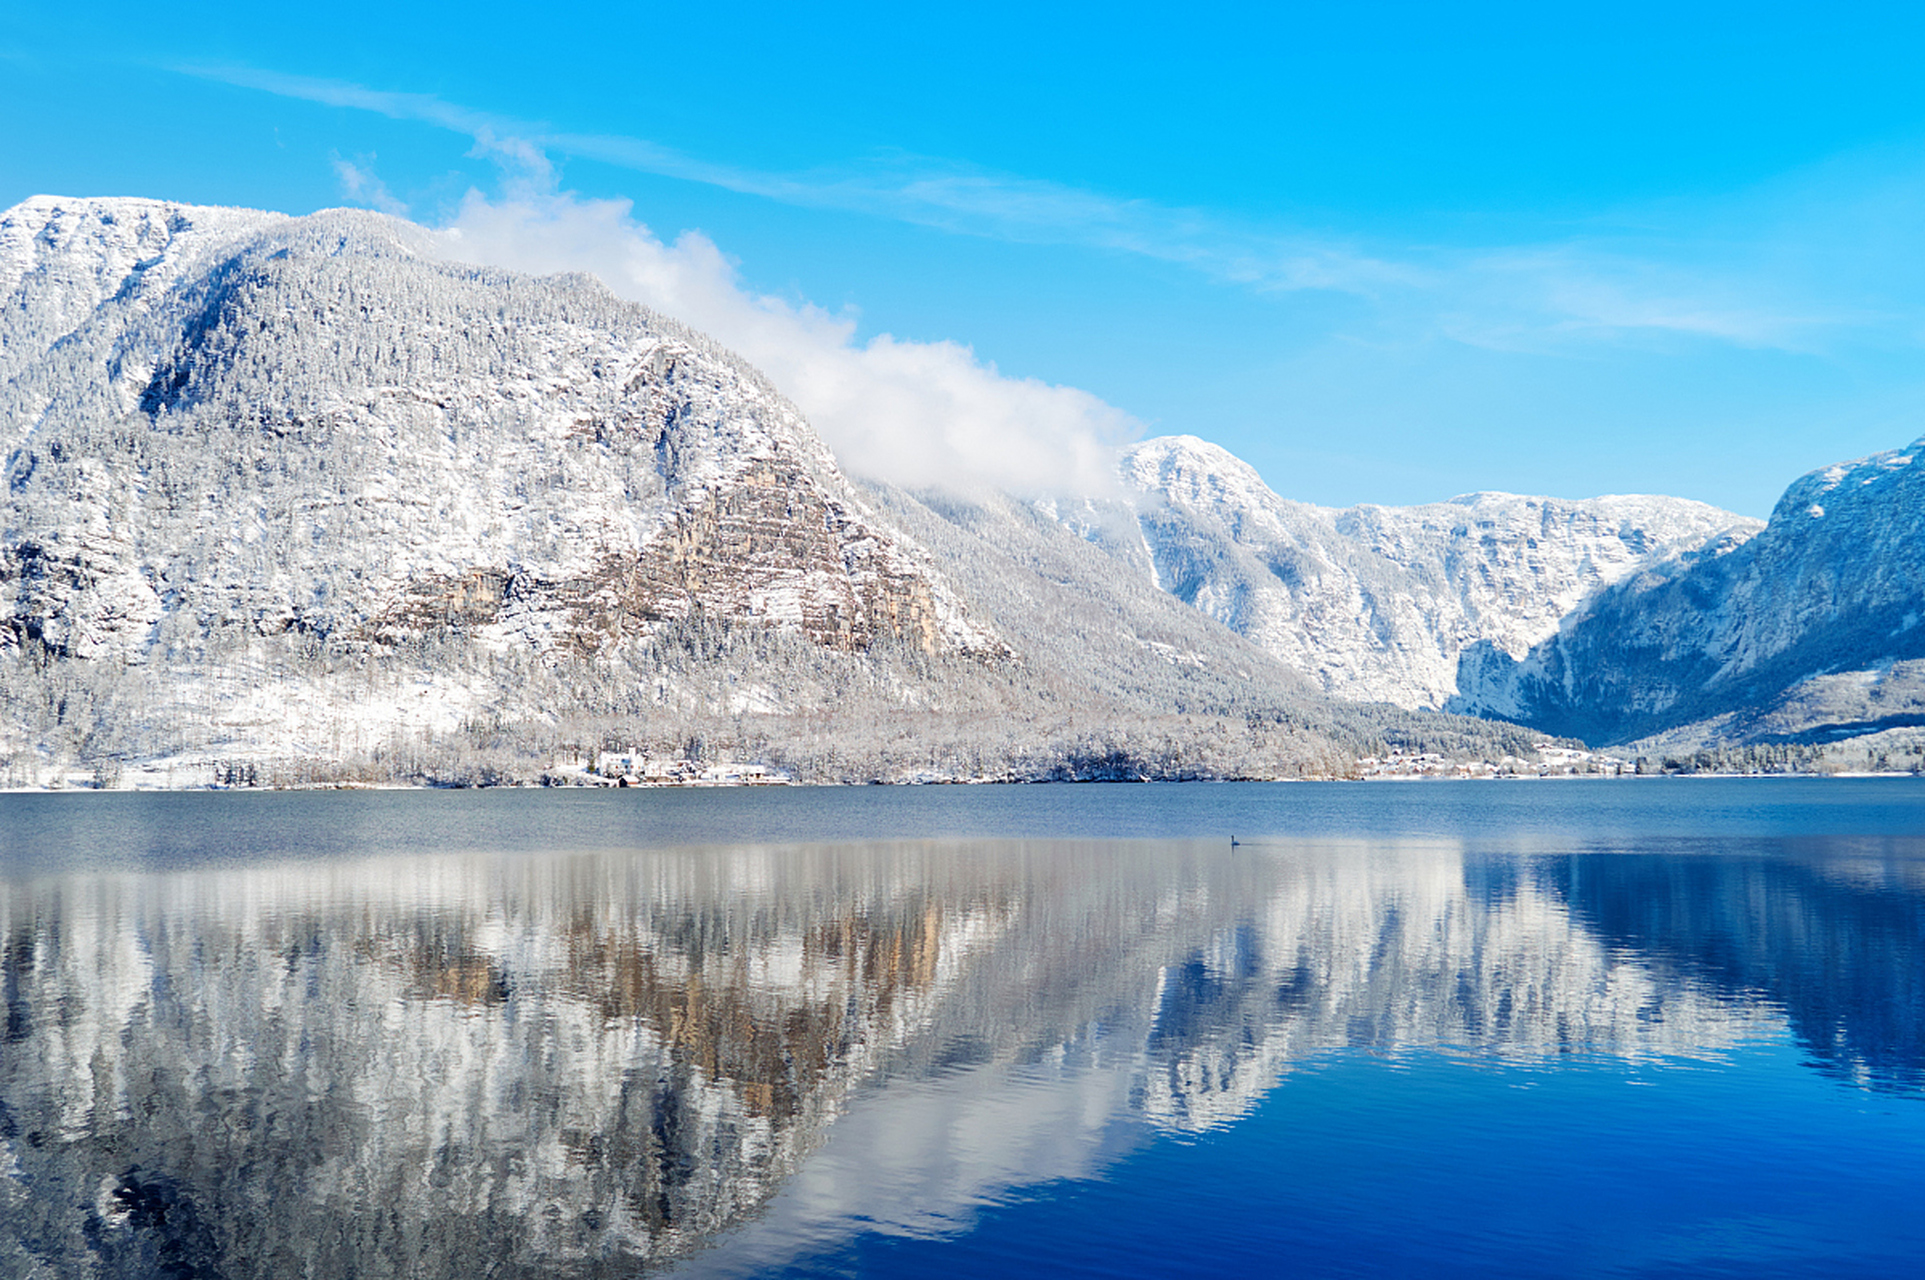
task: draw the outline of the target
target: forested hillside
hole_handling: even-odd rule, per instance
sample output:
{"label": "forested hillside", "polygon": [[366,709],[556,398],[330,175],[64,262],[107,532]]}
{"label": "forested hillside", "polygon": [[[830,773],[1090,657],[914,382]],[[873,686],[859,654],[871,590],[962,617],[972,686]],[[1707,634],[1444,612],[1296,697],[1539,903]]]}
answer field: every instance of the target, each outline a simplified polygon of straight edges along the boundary
{"label": "forested hillside", "polygon": [[7,482],[0,546],[0,769],[18,786],[90,771],[101,780],[535,780],[606,751],[763,761],[803,779],[1334,776],[1390,738],[1477,754],[1529,753],[1529,734],[1476,721],[1336,704],[1271,656],[1117,566],[1076,534],[1014,500],[969,506],[852,485],[801,416],[755,371],[705,338],[576,276],[534,278],[444,261],[425,232],[381,215],[337,210],[301,219],[137,201],[34,199],[0,218]]}

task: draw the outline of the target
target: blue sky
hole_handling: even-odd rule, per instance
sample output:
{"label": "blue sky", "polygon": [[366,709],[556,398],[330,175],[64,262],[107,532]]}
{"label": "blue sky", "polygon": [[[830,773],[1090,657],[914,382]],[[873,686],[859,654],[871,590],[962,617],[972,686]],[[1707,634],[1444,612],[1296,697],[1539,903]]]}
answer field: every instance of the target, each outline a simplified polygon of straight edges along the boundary
{"label": "blue sky", "polygon": [[1925,11],[1913,6],[1638,5],[1278,5],[1211,8],[1003,5],[908,12],[915,6],[412,6],[350,2],[319,11],[229,4],[10,6],[0,32],[0,206],[34,193],[140,195],[298,211],[358,202],[450,227],[513,266],[635,264],[626,291],[671,306],[768,364],[844,452],[887,451],[875,404],[910,423],[927,407],[907,383],[943,379],[957,437],[984,414],[983,436],[1193,432],[1239,453],[1283,495],[1329,504],[1421,502],[1471,490],[1682,493],[1760,516],[1797,473],[1925,435],[1925,275],[1914,247],[1925,219]]}

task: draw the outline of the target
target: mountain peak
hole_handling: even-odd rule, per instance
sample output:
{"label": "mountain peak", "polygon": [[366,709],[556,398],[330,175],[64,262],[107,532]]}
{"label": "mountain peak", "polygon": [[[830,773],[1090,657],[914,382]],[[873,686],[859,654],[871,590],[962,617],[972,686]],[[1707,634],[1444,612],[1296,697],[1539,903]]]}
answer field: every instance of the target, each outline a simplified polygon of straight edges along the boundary
{"label": "mountain peak", "polygon": [[1125,453],[1121,475],[1140,498],[1134,538],[1105,527],[1096,540],[1171,591],[1343,698],[1436,707],[1462,696],[1460,659],[1481,644],[1516,658],[1549,635],[1592,594],[1645,566],[1729,531],[1753,533],[1759,525],[1702,503],[1640,496],[1569,500],[1484,491],[1413,507],[1322,508],[1280,497],[1244,462],[1218,446],[1187,435],[1147,440]]}
{"label": "mountain peak", "polygon": [[1258,472],[1245,461],[1216,444],[1191,435],[1176,435],[1151,438],[1125,449],[1118,468],[1126,484],[1141,493],[1156,493],[1167,499],[1194,506],[1221,505],[1253,506],[1282,501],[1265,485]]}

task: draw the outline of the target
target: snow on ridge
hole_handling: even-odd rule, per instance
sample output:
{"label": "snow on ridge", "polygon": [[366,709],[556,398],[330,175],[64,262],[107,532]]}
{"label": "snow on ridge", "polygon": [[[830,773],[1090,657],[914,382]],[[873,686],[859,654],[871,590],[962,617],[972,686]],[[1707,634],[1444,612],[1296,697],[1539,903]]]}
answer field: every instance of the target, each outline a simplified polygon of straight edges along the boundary
{"label": "snow on ridge", "polygon": [[135,275],[179,276],[204,262],[205,258],[290,218],[276,213],[130,197],[74,198],[35,195],[0,214],[0,296],[16,296],[30,275],[45,273],[34,282],[36,306],[45,307],[49,288],[91,289],[90,307],[111,297]]}
{"label": "snow on ridge", "polygon": [[[1655,562],[1718,540],[1748,539],[1764,526],[1705,504],[1662,496],[1620,495],[1574,500],[1482,491],[1422,505],[1327,508],[1282,498],[1247,464],[1219,446],[1189,436],[1147,440],[1126,451],[1119,466],[1148,555],[1151,579],[1310,676],[1336,696],[1414,706],[1443,706],[1460,693],[1459,657],[1471,646],[1488,645],[1520,658],[1597,592]],[[1134,563],[1144,558],[1112,533],[1117,555]]]}
{"label": "snow on ridge", "polygon": [[1308,505],[1283,499],[1267,487],[1255,469],[1223,447],[1192,435],[1155,437],[1125,449],[1119,467],[1124,482],[1141,492],[1187,503],[1234,503],[1253,508],[1280,503],[1309,510]]}
{"label": "snow on ridge", "polygon": [[1837,500],[1837,492],[1847,486],[1856,489],[1903,477],[1919,455],[1925,452],[1925,438],[1921,438],[1902,448],[1883,451],[1855,459],[1838,462],[1809,472],[1793,482],[1774,509],[1773,518],[1796,510],[1825,506],[1817,499]]}
{"label": "snow on ridge", "polygon": [[1675,734],[1666,751],[1683,744],[1776,743],[1858,733],[1882,717],[1909,715],[1905,699],[1857,701],[1823,684],[1831,676],[1919,658],[1918,601],[1925,584],[1925,472],[1911,464],[1925,440],[1908,447],[1815,469],[1790,484],[1763,528],[1750,521],[1646,562],[1596,593],[1528,654],[1486,655],[1462,705],[1601,743],[1622,743]]}
{"label": "snow on ridge", "polygon": [[[174,288],[199,276],[224,254],[262,230],[286,220],[282,215],[133,198],[74,199],[39,195],[0,214],[0,389],[15,381],[58,344],[74,335],[101,307],[118,299],[132,311],[152,306]],[[12,405],[0,437],[0,451],[11,452],[47,405],[47,396]]]}

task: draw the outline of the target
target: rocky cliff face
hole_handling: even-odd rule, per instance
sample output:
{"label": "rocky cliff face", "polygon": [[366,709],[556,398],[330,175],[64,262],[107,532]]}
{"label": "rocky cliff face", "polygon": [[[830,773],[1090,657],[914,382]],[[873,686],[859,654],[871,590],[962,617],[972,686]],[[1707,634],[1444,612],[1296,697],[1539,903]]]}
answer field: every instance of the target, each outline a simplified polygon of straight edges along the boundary
{"label": "rocky cliff face", "polygon": [[1520,657],[1555,631],[1561,620],[1597,591],[1664,557],[1721,535],[1740,540],[1758,525],[1695,501],[1658,497],[1607,497],[1576,501],[1483,492],[1420,507],[1327,509],[1282,499],[1249,466],[1215,445],[1187,436],[1146,441],[1125,453],[1121,471],[1129,497],[1121,506],[1090,503],[1057,514],[1170,592],[1241,634],[1341,698],[1437,708],[1459,698],[1461,659],[1495,653]]}
{"label": "rocky cliff face", "polygon": [[1547,728],[1600,741],[1623,741],[1696,725],[1694,736],[1712,741],[1811,740],[1925,723],[1925,681],[1916,662],[1925,652],[1925,467],[1925,439],[1908,447],[1814,471],[1790,486],[1756,537],[1719,539],[1696,551],[1650,564],[1595,597],[1519,661],[1491,657],[1479,678],[1481,707],[1509,711]]}
{"label": "rocky cliff face", "polygon": [[886,636],[928,653],[996,650],[918,549],[870,521],[822,442],[758,374],[699,335],[612,296],[587,277],[534,279],[442,262],[427,232],[381,216],[341,210],[300,218],[125,200],[35,199],[0,219],[0,342],[6,376],[0,398],[9,461],[0,558],[0,645],[38,645],[52,655],[139,661],[214,626],[385,642],[456,627],[479,643],[594,653],[627,636],[692,616],[789,628],[822,645],[859,650]]}

